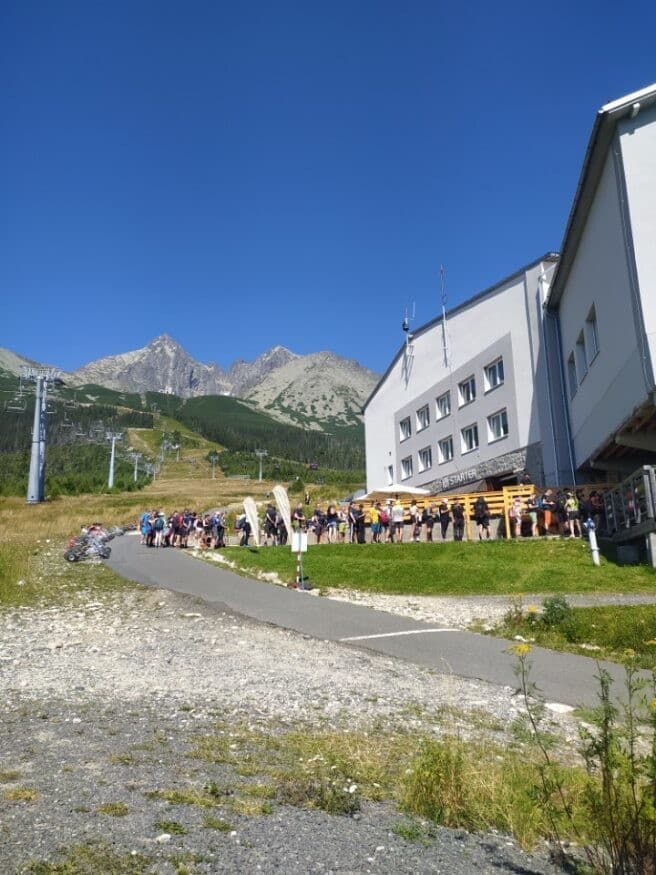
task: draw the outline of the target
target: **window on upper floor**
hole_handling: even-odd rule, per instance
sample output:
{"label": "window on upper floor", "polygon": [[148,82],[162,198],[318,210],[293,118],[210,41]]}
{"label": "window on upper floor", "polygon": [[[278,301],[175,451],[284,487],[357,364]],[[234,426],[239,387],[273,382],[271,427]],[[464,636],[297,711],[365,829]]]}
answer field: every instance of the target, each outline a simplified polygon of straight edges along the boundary
{"label": "window on upper floor", "polygon": [[420,449],[418,455],[418,470],[420,473],[432,468],[432,450],[430,446]]}
{"label": "window on upper floor", "polygon": [[474,376],[472,376],[459,383],[458,390],[459,388],[459,406],[461,407],[474,401],[476,397],[476,385]]}
{"label": "window on upper floor", "polygon": [[509,431],[508,424],[507,411],[503,409],[487,417],[488,429],[488,442],[492,442],[507,436]]}
{"label": "window on upper floor", "polygon": [[573,398],[577,391],[578,385],[576,367],[573,351],[569,356],[567,362],[567,370],[568,384],[570,399]]}
{"label": "window on upper floor", "polygon": [[590,310],[586,318],[585,331],[586,342],[588,357],[588,364],[592,363],[599,352],[599,342],[597,322],[596,311],[595,305],[593,305]]}
{"label": "window on upper floor", "polygon": [[401,441],[408,439],[412,434],[410,417],[406,417],[400,421],[399,426],[399,433]]}
{"label": "window on upper floor", "polygon": [[479,444],[478,429],[477,424],[473,424],[466,427],[461,430],[461,450],[463,454],[470,452],[478,448]]}
{"label": "window on upper floor", "polygon": [[496,388],[504,383],[504,371],[503,358],[501,357],[496,360],[484,368],[485,387],[485,391],[489,391]]}
{"label": "window on upper floor", "polygon": [[581,383],[587,373],[587,361],[585,341],[583,331],[581,331],[576,339],[575,350],[576,370],[578,378],[578,382]]}
{"label": "window on upper floor", "polygon": [[401,479],[405,480],[413,476],[413,462],[411,456],[401,459]]}
{"label": "window on upper floor", "polygon": [[425,405],[418,410],[417,409],[416,418],[416,428],[417,432],[418,432],[428,427],[430,423],[429,406]]}
{"label": "window on upper floor", "polygon": [[440,464],[451,461],[454,455],[453,442],[452,436],[448,436],[438,442],[438,458]]}
{"label": "window on upper floor", "polygon": [[388,465],[387,468],[387,485],[392,485],[394,482],[394,472],[393,465]]}
{"label": "window on upper floor", "polygon": [[450,391],[448,391],[436,398],[436,419],[439,420],[451,414],[451,408]]}

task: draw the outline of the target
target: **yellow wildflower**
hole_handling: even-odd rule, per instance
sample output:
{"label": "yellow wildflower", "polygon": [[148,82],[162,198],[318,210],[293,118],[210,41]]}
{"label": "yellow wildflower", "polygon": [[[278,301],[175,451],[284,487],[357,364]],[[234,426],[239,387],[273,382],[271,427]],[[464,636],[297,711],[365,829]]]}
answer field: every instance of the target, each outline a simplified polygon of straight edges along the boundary
{"label": "yellow wildflower", "polygon": [[520,658],[525,656],[531,652],[531,645],[527,643],[524,642],[514,645],[510,648],[513,653]]}

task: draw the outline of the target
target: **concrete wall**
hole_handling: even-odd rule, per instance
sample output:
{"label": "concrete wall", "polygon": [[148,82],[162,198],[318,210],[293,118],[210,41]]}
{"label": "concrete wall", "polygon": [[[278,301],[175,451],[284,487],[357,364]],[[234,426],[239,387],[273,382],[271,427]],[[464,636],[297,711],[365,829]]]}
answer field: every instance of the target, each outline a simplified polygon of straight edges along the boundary
{"label": "concrete wall", "polygon": [[577,391],[571,399],[567,390],[575,467],[581,466],[602,442],[632,411],[645,397],[645,386],[632,303],[630,267],[627,255],[621,208],[621,179],[612,150],[608,156],[559,307],[562,365],[567,377],[567,359],[575,349],[578,335],[585,327],[590,308],[595,305],[600,352],[588,365],[587,374],[577,367]]}
{"label": "concrete wall", "polygon": [[[526,461],[526,446],[539,444],[541,428],[534,387],[534,375],[540,353],[539,317],[531,312],[536,305],[537,278],[543,267],[537,264],[528,274],[522,273],[453,311],[447,317],[448,365],[444,363],[443,332],[441,319],[418,330],[412,340],[410,357],[400,352],[365,409],[365,432],[367,467],[367,489],[388,484],[387,467],[393,465],[393,480],[415,486],[433,484],[438,480],[470,481],[495,473],[494,459],[505,457],[497,471],[522,470]],[[492,442],[488,439],[487,416],[502,409],[507,411],[509,430],[508,436]],[[499,356],[503,356],[505,380],[499,387],[485,391],[484,368]],[[476,380],[477,395],[475,402],[458,407],[458,384],[472,374]],[[478,450],[463,452],[461,446],[461,429],[475,422],[478,426],[479,444]],[[449,435],[453,436],[454,460],[439,464],[437,442]],[[451,415],[436,422],[436,398],[448,390],[451,394]],[[418,450],[430,445],[433,456],[432,468],[420,473],[418,469]],[[415,412],[426,403],[430,414],[430,425],[417,433]],[[413,476],[402,480],[400,461],[407,456],[413,457]],[[409,415],[412,428],[411,438],[400,440],[399,422]],[[541,470],[541,458],[533,450],[530,462]]]}

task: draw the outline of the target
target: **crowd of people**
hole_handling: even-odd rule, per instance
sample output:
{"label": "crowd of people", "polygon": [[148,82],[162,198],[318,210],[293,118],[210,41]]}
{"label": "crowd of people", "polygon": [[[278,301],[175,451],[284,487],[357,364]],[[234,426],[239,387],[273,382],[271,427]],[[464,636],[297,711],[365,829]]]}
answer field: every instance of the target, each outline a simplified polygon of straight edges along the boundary
{"label": "crowd of people", "polygon": [[[398,499],[375,502],[367,507],[360,503],[318,505],[311,511],[300,502],[291,512],[291,530],[312,533],[316,543],[394,543],[445,540],[463,541],[466,532],[467,510],[457,496],[450,502],[445,498],[436,503],[425,502],[422,507],[414,500],[407,509]],[[604,509],[601,495],[594,489],[586,496],[583,490],[547,490],[543,494],[532,493],[527,498],[515,497],[508,512],[512,537],[536,537],[554,535],[574,538],[584,536],[586,521],[590,519],[599,530],[604,524]],[[200,549],[222,548],[228,543],[227,532],[235,530],[240,546],[250,546],[252,527],[245,513],[233,517],[219,510],[204,514],[186,509],[168,514],[154,508],[142,513],[139,525],[142,543],[151,547],[196,547]],[[274,504],[268,501],[260,525],[262,546],[287,545],[289,534],[283,518]],[[484,497],[479,495],[470,510],[478,539],[487,541],[491,536],[491,511]]]}
{"label": "crowd of people", "polygon": [[226,524],[226,514],[220,511],[204,514],[189,510],[175,511],[169,515],[157,509],[143,511],[139,523],[142,544],[151,547],[178,547],[185,548],[189,546],[202,548],[209,547],[216,548],[225,546]]}

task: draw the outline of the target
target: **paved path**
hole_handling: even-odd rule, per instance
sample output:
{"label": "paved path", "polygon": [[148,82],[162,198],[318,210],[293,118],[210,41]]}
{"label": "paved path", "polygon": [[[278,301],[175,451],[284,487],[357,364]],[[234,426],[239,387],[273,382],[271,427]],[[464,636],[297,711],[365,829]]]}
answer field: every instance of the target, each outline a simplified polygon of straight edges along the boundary
{"label": "paved path", "polygon": [[[122,537],[112,541],[112,554],[108,564],[123,577],[147,585],[189,594],[221,605],[228,611],[318,638],[345,643],[463,677],[514,687],[518,684],[513,669],[517,659],[506,652],[512,642],[426,623],[342,601],[333,600],[242,577],[173,549],[157,550],[140,545],[138,537]],[[536,681],[547,701],[573,705],[593,705],[597,703],[597,667],[594,659],[534,648],[531,657],[533,663],[532,678]],[[612,663],[603,664],[615,680],[614,691],[620,696],[624,688],[624,669]]]}

